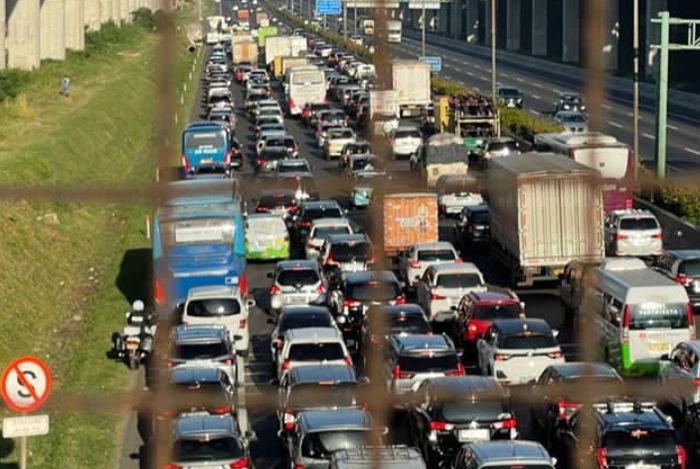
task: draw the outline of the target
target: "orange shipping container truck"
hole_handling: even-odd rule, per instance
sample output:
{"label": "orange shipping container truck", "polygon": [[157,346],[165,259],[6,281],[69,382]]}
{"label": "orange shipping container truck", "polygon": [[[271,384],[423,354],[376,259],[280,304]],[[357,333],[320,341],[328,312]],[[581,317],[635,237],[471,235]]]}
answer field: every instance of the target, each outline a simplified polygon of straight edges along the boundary
{"label": "orange shipping container truck", "polygon": [[238,11],[238,20],[249,20],[250,16],[250,14],[249,10],[245,9]]}
{"label": "orange shipping container truck", "polygon": [[383,241],[385,254],[392,256],[406,250],[413,244],[438,241],[439,224],[438,219],[438,203],[436,193],[400,193],[385,195],[383,199]]}

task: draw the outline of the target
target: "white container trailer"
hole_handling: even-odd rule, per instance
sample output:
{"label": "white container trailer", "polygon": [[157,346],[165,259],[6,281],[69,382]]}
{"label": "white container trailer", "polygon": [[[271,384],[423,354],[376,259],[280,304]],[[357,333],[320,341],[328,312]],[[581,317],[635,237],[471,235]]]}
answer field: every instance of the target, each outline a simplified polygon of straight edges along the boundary
{"label": "white container trailer", "polygon": [[399,105],[402,116],[413,115],[418,115],[423,107],[431,103],[431,89],[430,70],[427,64],[418,60],[396,60],[392,62],[392,87],[396,92]]}
{"label": "white container trailer", "polygon": [[551,153],[528,153],[518,157],[494,159],[489,168],[488,184],[491,215],[491,239],[494,252],[504,265],[511,270],[511,285],[516,286],[530,286],[537,280],[556,280],[566,264],[573,260],[591,263],[599,262],[604,258],[605,250],[603,233],[604,225],[602,181],[597,171],[574,161]]}

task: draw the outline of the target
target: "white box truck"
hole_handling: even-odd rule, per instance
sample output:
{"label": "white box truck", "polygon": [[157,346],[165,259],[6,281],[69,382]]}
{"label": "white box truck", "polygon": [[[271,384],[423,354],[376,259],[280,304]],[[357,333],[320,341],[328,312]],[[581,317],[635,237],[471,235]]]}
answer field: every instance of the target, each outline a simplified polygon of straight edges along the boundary
{"label": "white box truck", "polygon": [[265,60],[267,65],[271,64],[277,56],[286,57],[294,57],[303,56],[307,50],[307,40],[305,37],[295,36],[273,36],[265,38]]}
{"label": "white box truck", "polygon": [[531,286],[535,280],[556,280],[570,261],[577,260],[587,263],[598,263],[605,257],[602,181],[598,172],[594,169],[551,153],[529,153],[515,157],[494,159],[490,165],[488,178],[492,252],[511,272],[510,278],[512,287]]}
{"label": "white box truck", "polygon": [[400,110],[401,116],[415,115],[419,115],[423,107],[431,103],[431,91],[430,70],[428,65],[422,61],[416,60],[403,59],[393,61],[391,69],[392,73],[392,87],[396,92]]}

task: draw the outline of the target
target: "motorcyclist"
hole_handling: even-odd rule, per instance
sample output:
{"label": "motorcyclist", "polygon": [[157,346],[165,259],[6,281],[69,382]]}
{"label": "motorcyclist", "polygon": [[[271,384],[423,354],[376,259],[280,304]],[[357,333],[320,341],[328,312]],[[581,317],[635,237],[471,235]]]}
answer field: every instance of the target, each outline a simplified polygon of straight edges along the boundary
{"label": "motorcyclist", "polygon": [[146,353],[150,353],[156,331],[155,316],[152,312],[146,312],[144,302],[140,300],[136,300],[132,303],[131,310],[125,314],[126,324],[121,335],[117,333],[113,336],[114,347],[117,352],[123,352],[125,348],[126,339],[131,336],[138,336],[141,340],[141,344],[140,348]]}

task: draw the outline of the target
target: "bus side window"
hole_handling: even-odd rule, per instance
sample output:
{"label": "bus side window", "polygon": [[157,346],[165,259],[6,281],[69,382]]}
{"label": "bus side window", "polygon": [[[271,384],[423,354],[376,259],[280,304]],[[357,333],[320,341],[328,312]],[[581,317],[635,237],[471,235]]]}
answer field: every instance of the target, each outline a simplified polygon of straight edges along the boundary
{"label": "bus side window", "polygon": [[622,305],[611,296],[609,295],[605,295],[605,307],[609,321],[616,326],[620,326],[621,318],[621,313]]}

